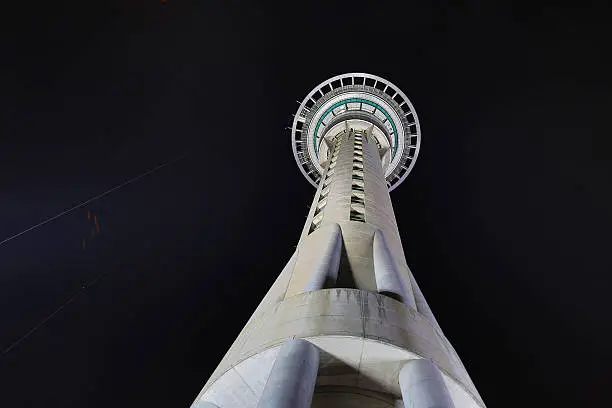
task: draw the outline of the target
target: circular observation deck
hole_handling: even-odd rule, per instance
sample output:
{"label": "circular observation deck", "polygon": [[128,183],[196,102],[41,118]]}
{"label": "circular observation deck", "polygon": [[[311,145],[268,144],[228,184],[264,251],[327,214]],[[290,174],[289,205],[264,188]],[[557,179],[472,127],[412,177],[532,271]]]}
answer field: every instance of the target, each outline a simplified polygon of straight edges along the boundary
{"label": "circular observation deck", "polygon": [[380,149],[383,169],[390,192],[403,182],[414,166],[420,147],[420,124],[414,108],[406,95],[393,84],[378,76],[362,73],[349,73],[333,77],[321,83],[310,92],[302,102],[293,121],[291,136],[293,153],[300,170],[313,186],[318,186],[328,154],[328,146],[323,139],[331,139],[348,128],[371,133]]}

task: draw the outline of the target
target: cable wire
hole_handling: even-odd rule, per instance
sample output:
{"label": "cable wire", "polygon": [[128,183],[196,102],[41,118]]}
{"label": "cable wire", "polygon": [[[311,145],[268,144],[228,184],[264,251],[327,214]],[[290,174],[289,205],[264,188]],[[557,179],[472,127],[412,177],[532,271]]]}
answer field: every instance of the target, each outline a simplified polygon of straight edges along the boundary
{"label": "cable wire", "polygon": [[24,234],[40,227],[63,216],[72,212],[88,204],[114,192],[136,181],[161,169],[179,161],[189,155],[189,152],[176,158],[161,164],[122,183],[96,196],[82,202],[62,212],[28,228],[5,239],[0,242],[0,246],[1,246],[15,239]]}
{"label": "cable wire", "polygon": [[4,357],[13,349],[17,346],[24,341],[59,313],[70,304],[76,300],[80,296],[85,293],[85,291],[93,286],[106,274],[111,271],[107,271],[103,272],[98,275],[89,283],[85,282],[77,292],[61,305],[38,323],[27,332],[12,343],[1,352],[0,358]]}

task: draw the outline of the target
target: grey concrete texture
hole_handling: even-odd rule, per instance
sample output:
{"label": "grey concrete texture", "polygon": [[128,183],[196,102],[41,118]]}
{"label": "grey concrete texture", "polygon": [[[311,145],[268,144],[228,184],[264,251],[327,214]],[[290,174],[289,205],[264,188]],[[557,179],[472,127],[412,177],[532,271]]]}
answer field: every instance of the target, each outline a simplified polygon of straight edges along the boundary
{"label": "grey concrete texture", "polygon": [[193,408],[219,408],[218,406],[209,402],[205,401],[197,401],[193,406]]}
{"label": "grey concrete texture", "polygon": [[373,243],[373,262],[377,288],[380,293],[385,294],[408,304],[412,307],[416,309],[416,304],[413,299],[406,290],[404,283],[401,279],[394,263],[390,252],[385,241],[382,231],[379,230],[375,232]]}
{"label": "grey concrete texture", "polygon": [[325,234],[320,239],[322,250],[314,260],[310,264],[309,278],[308,282],[304,287],[302,292],[307,292],[322,289],[327,286],[335,285],[337,279],[342,245],[342,238],[340,228],[338,224],[333,223],[325,228]]}
{"label": "grey concrete texture", "polygon": [[348,387],[318,387],[315,392],[311,406],[313,408],[326,408],[330,407],[337,408],[403,408],[403,404],[401,400],[397,400],[395,397],[380,393],[369,392],[365,390]]}
{"label": "grey concrete texture", "polygon": [[[327,289],[294,296],[283,301],[258,316],[246,329],[241,342],[235,343],[211,377],[201,395],[229,370],[238,364],[260,354],[266,350],[280,345],[290,338],[306,338],[323,350],[322,361],[330,361],[331,356],[343,356],[330,366],[336,366],[331,373],[323,366],[319,373],[318,383],[329,385],[347,385],[400,395],[398,380],[399,371],[406,359],[422,357],[432,360],[443,370],[449,381],[455,384],[454,396],[473,402],[458,406],[483,406],[481,401],[458,357],[444,336],[431,321],[403,303],[379,294],[352,289]],[[336,375],[339,369],[352,369],[350,375]]]}
{"label": "grey concrete texture", "polygon": [[[400,372],[407,362],[418,359],[429,360],[442,371],[441,378],[457,408],[485,407],[457,353],[444,335],[407,264],[382,167],[378,146],[366,137],[361,137],[363,154],[355,158],[355,134],[350,129],[329,142],[337,152],[329,178],[331,157],[324,166],[325,171],[318,187],[295,252],[203,388],[193,406],[205,400],[221,407],[255,407],[266,394],[264,386],[281,383],[274,372],[290,372],[291,368],[274,369],[288,363],[292,357],[281,352],[282,345],[297,339],[305,339],[317,348],[319,357],[313,406],[323,406],[324,401],[335,406],[402,406],[399,380]],[[365,207],[365,222],[350,220],[351,198],[354,193],[353,166],[359,171],[363,170],[363,190],[360,194]],[[323,192],[326,205],[320,207],[318,228],[312,230],[312,223]],[[350,273],[350,284],[341,288],[347,281],[339,275],[339,270]],[[341,393],[329,391],[334,387],[350,387]],[[375,395],[363,396],[363,392],[380,393]],[[424,393],[430,385],[424,384]]]}
{"label": "grey concrete texture", "polygon": [[[365,222],[350,221],[351,197],[353,189],[353,169],[355,153],[355,133],[349,129],[346,133],[339,135],[335,143],[340,145],[327,197],[327,203],[323,211],[323,218],[319,229],[311,233],[310,228],[323,185],[326,181],[327,169],[317,190],[298,247],[302,253],[296,264],[292,283],[286,295],[290,296],[300,293],[305,286],[296,284],[310,281],[305,275],[309,275],[312,270],[311,265],[322,252],[325,238],[318,231],[336,223],[341,228],[343,248],[350,265],[355,288],[371,291],[380,291],[374,271],[374,235],[376,231],[381,231],[385,238],[385,244],[390,255],[387,260],[391,268],[395,270],[402,289],[403,293],[397,294],[409,305],[416,307],[407,264],[405,259],[389,194],[380,160],[378,148],[371,138],[362,137],[363,161],[358,164],[363,165],[365,214]],[[384,287],[381,291],[388,291],[389,287]]]}
{"label": "grey concrete texture", "polygon": [[316,347],[304,340],[298,339],[288,341],[281,346],[262,395],[259,401],[258,408],[310,408],[316,381],[319,364],[319,353]]}
{"label": "grey concrete texture", "polygon": [[418,311],[432,321],[439,328],[440,328],[436,319],[419,287],[417,282],[411,272],[409,275],[411,284],[413,290],[416,306]]}
{"label": "grey concrete texture", "polygon": [[419,359],[408,361],[402,368],[399,375],[399,381],[405,408],[454,408],[454,405],[450,397],[438,368],[428,360]]}

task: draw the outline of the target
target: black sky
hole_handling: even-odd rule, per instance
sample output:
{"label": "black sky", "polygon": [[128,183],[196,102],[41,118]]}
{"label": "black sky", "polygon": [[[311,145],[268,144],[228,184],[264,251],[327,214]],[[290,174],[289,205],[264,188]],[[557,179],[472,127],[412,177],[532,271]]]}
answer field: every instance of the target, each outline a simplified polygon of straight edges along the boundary
{"label": "black sky", "polygon": [[[490,2],[433,2],[388,4],[376,2],[262,4],[258,2],[113,1],[16,3],[3,5],[0,68],[0,240],[187,151],[191,156],[65,217],[0,246],[0,349],[5,349],[70,299],[75,299],[0,359],[0,407],[86,407],[189,406],[294,249],[314,191],[295,166],[286,129],[300,99],[327,77],[351,71],[368,72],[391,80],[410,97],[420,118],[423,138],[419,158],[411,175],[392,195],[408,262],[448,338],[452,341],[488,407],[567,407],[610,406],[610,353],[612,182],[610,115],[612,104],[609,9],[605,3],[503,5]],[[87,208],[99,216],[101,232],[82,249],[82,238],[89,233]]]}

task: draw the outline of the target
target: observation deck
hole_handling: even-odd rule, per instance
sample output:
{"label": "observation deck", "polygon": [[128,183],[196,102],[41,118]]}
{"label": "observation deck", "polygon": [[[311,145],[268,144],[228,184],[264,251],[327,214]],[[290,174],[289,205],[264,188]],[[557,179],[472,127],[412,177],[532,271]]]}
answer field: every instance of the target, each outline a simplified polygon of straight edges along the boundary
{"label": "observation deck", "polygon": [[390,192],[400,185],[413,168],[419,152],[421,136],[419,120],[413,106],[406,95],[396,86],[381,77],[364,73],[348,73],[333,77],[316,86],[301,103],[293,122],[291,135],[293,154],[302,173],[313,186],[317,187],[324,170],[322,165],[328,158],[329,153],[328,146],[323,140],[332,137],[347,126],[357,130],[367,130],[372,132],[380,151],[386,182]]}

